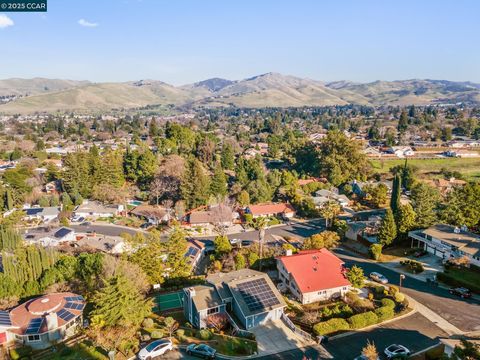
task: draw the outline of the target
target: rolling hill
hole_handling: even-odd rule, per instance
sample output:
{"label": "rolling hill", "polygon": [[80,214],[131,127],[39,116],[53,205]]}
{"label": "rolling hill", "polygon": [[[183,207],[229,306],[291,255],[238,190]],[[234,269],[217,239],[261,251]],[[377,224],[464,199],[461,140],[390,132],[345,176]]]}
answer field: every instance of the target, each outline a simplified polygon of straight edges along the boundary
{"label": "rolling hill", "polygon": [[0,94],[25,95],[0,106],[0,113],[22,113],[68,111],[74,110],[83,111],[93,111],[136,108],[151,105],[203,106],[276,107],[320,106],[353,104],[374,105],[422,105],[438,103],[455,103],[480,104],[480,85],[468,82],[456,82],[441,80],[423,80],[377,81],[369,83],[357,83],[342,81],[326,83],[319,81],[274,73],[267,73],[242,80],[234,81],[218,78],[214,78],[191,84],[177,87],[157,80],[144,80],[120,83],[91,83],[87,81],[55,80],[37,78],[33,79],[16,79],[0,80]]}

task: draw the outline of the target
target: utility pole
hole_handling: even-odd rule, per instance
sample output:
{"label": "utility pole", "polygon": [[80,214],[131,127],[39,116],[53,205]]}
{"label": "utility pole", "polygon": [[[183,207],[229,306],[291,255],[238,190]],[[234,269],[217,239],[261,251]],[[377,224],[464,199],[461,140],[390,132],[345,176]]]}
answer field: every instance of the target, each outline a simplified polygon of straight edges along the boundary
{"label": "utility pole", "polygon": [[405,278],[405,275],[404,274],[400,274],[399,283],[399,291],[401,291],[402,284],[402,280],[406,279]]}

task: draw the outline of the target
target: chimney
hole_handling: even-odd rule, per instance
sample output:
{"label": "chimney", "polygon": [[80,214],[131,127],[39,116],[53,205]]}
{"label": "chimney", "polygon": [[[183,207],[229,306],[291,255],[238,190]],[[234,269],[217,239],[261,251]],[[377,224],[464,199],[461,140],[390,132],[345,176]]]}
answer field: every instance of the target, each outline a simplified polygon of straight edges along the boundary
{"label": "chimney", "polygon": [[292,249],[287,249],[286,252],[286,256],[291,256],[292,254]]}
{"label": "chimney", "polygon": [[193,287],[189,287],[191,288],[188,288],[188,292],[191,299],[192,298],[196,296],[196,292],[194,288]]}
{"label": "chimney", "polygon": [[48,314],[47,314],[45,318],[47,326],[48,331],[54,330],[58,328],[58,318],[55,312],[53,312]]}

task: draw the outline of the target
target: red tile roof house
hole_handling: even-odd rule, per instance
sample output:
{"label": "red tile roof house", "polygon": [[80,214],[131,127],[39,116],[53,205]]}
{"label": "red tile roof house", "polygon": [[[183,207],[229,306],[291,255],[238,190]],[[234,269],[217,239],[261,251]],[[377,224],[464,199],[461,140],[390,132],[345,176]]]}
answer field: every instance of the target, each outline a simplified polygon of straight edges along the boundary
{"label": "red tile roof house", "polygon": [[345,273],[344,262],[326,249],[318,250],[305,250],[292,255],[291,253],[277,258],[277,267],[279,274],[279,278],[284,286],[303,304],[307,304],[344,296],[351,288],[351,284],[346,278]]}
{"label": "red tile roof house", "polygon": [[278,216],[286,218],[291,218],[295,216],[295,210],[290,204],[284,203],[279,203],[277,204],[263,204],[251,205],[246,208],[246,213],[252,214],[253,218],[264,216]]}
{"label": "red tile roof house", "polygon": [[82,316],[85,303],[83,297],[73,293],[67,292],[62,293],[53,293],[32,299],[16,307],[9,311],[0,311],[0,345],[12,342],[16,342],[30,346],[35,349],[41,349],[46,348],[75,334],[77,328],[82,326]]}

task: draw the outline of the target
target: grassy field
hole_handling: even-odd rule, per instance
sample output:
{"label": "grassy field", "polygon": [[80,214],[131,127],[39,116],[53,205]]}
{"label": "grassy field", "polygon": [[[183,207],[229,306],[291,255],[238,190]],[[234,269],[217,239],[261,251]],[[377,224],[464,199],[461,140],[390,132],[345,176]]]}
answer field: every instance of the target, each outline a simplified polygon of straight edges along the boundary
{"label": "grassy field", "polygon": [[[480,158],[440,158],[436,159],[409,159],[407,163],[416,166],[421,174],[427,174],[434,175],[444,169],[451,171],[457,171],[464,175],[468,180],[480,180]],[[392,160],[370,160],[373,168],[377,173],[387,173],[391,168],[405,163],[405,159],[396,159]]]}

